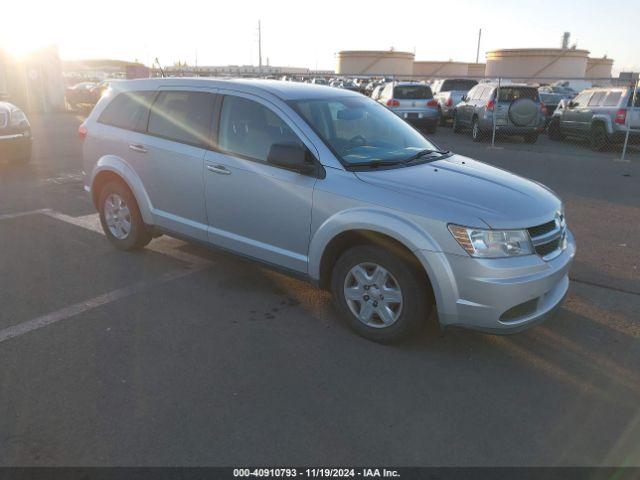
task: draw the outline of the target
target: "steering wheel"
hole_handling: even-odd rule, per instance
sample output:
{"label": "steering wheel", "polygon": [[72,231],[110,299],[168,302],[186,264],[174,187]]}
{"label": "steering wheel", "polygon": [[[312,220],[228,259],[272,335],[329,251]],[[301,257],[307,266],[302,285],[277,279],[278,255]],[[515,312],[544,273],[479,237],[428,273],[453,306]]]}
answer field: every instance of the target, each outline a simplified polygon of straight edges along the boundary
{"label": "steering wheel", "polygon": [[349,139],[349,149],[351,149],[362,146],[366,145],[367,141],[362,135],[357,135]]}

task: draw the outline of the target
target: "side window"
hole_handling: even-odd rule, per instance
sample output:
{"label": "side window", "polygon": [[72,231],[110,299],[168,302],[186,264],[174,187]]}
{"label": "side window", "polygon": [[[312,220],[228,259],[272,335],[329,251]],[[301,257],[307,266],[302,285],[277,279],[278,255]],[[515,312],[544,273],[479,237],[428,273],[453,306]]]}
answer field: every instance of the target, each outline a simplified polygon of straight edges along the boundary
{"label": "side window", "polygon": [[480,88],[481,87],[473,87],[467,94],[467,99],[469,100],[473,99],[475,94],[477,93]]}
{"label": "side window", "polygon": [[126,92],[118,94],[109,104],[101,114],[98,120],[99,123],[134,131],[145,131],[150,107],[156,94],[156,91],[139,91],[135,92]]}
{"label": "side window", "polygon": [[617,106],[620,100],[622,95],[622,91],[618,90],[616,91],[610,91],[606,97],[603,103],[603,106],[608,106],[613,107]]}
{"label": "side window", "polygon": [[592,92],[583,92],[585,93],[581,93],[572,100],[572,103],[571,108],[583,107],[586,106],[588,101],[592,94]]}
{"label": "side window", "polygon": [[156,136],[183,143],[205,147],[210,146],[214,104],[214,94],[206,92],[182,91],[161,91],[153,106],[149,118],[148,133]]}
{"label": "side window", "polygon": [[296,143],[303,145],[297,136],[279,116],[269,109],[257,102],[240,97],[230,96],[225,96],[222,107],[218,139],[218,146],[223,151],[256,160],[266,162],[268,154],[272,145],[278,143]]}
{"label": "side window", "polygon": [[605,91],[601,91],[594,93],[594,94],[591,98],[588,103],[589,106],[599,106],[602,100],[605,96],[607,92]]}

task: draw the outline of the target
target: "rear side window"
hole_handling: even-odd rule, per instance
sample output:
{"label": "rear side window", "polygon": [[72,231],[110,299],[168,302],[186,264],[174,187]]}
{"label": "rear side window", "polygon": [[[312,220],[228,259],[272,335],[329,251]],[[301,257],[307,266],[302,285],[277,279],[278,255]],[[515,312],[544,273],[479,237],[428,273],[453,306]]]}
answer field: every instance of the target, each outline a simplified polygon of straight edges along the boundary
{"label": "rear side window", "polygon": [[589,106],[598,106],[607,93],[606,91],[601,91],[594,93],[594,94],[591,98],[588,103]]}
{"label": "rear side window", "polygon": [[402,86],[396,86],[394,89],[393,98],[399,100],[410,100],[429,99],[433,97],[433,95],[430,87],[425,85],[404,85]]}
{"label": "rear side window", "polygon": [[104,124],[116,127],[140,132],[145,131],[150,107],[156,94],[156,91],[137,91],[135,92],[126,92],[118,94],[109,104],[98,118],[98,122]]}
{"label": "rear side window", "polygon": [[214,94],[206,92],[180,91],[164,91],[159,94],[150,114],[148,130],[149,134],[175,141],[192,145],[206,147],[211,144],[211,132],[214,104]]}
{"label": "rear side window", "polygon": [[619,91],[613,91],[609,92],[605,99],[603,103],[603,106],[617,106],[621,98],[622,94],[622,92],[618,90]]}
{"label": "rear side window", "polygon": [[539,101],[539,97],[537,89],[533,88],[523,87],[500,87],[499,100],[501,102],[509,102],[517,100],[523,98],[527,98],[537,102]]}
{"label": "rear side window", "polygon": [[459,79],[448,79],[443,81],[442,85],[438,91],[444,92],[453,91],[468,91],[472,88],[479,83],[475,80]]}

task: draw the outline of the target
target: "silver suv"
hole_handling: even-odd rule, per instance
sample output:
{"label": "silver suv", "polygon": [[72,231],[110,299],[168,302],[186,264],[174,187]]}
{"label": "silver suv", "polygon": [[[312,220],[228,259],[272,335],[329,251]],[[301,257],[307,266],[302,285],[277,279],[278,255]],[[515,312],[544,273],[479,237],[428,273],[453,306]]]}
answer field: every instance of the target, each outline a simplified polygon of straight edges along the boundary
{"label": "silver suv", "polygon": [[635,102],[633,106],[633,87],[613,87],[611,88],[596,88],[583,91],[560,108],[555,111],[549,123],[549,135],[552,140],[561,140],[568,136],[575,136],[589,139],[591,148],[595,151],[600,151],[610,145],[623,142],[630,127],[629,139],[633,143],[640,143],[640,90],[636,94]]}
{"label": "silver suv", "polygon": [[445,126],[449,120],[453,120],[456,105],[461,101],[463,96],[467,94],[474,86],[478,84],[477,80],[471,79],[448,78],[446,79],[437,80],[431,85],[440,113],[440,125]]}
{"label": "silver suv", "polygon": [[477,142],[488,139],[494,127],[497,134],[522,136],[527,143],[536,143],[539,133],[545,128],[545,111],[536,88],[526,85],[510,84],[500,86],[496,83],[483,83],[473,87],[456,107],[453,122],[453,131],[459,133],[465,126],[470,128],[472,139]]}
{"label": "silver suv", "polygon": [[260,80],[177,79],[132,80],[112,85],[80,128],[84,151],[85,185],[97,209],[107,238],[120,250],[142,249],[155,235],[168,234],[226,249],[304,277],[332,292],[338,309],[356,332],[379,343],[399,340],[417,331],[435,308],[441,326],[456,325],[492,332],[515,332],[548,316],[561,302],[569,286],[568,272],[576,247],[566,224],[561,201],[546,187],[489,165],[442,150],[388,109],[358,93],[312,85]]}

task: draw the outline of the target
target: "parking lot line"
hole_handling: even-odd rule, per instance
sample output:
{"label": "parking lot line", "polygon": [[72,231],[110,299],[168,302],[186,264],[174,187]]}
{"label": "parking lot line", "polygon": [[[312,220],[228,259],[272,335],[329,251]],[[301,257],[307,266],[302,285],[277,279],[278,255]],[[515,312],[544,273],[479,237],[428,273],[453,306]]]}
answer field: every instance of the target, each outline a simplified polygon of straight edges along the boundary
{"label": "parking lot line", "polygon": [[5,220],[23,217],[32,215],[41,214],[46,214],[52,211],[46,208],[45,209],[41,209],[28,211],[11,213],[5,214],[0,215],[0,221]]}
{"label": "parking lot line", "polygon": [[[179,250],[179,248],[187,244],[185,242],[169,237],[164,236],[152,241],[146,248],[147,249],[173,258],[191,265],[199,265],[208,264],[209,261],[201,257]],[[98,213],[78,217],[74,217],[51,210],[38,213],[43,213],[50,217],[93,231],[104,236]]]}
{"label": "parking lot line", "polygon": [[207,268],[212,264],[210,263],[203,263],[198,265],[194,265],[186,269],[175,270],[164,274],[153,280],[139,282],[123,288],[114,290],[66,307],[57,311],[29,320],[7,328],[0,330],[0,343],[58,322],[64,320],[69,319],[83,313],[96,308],[150,289],[154,287],[192,274]]}

